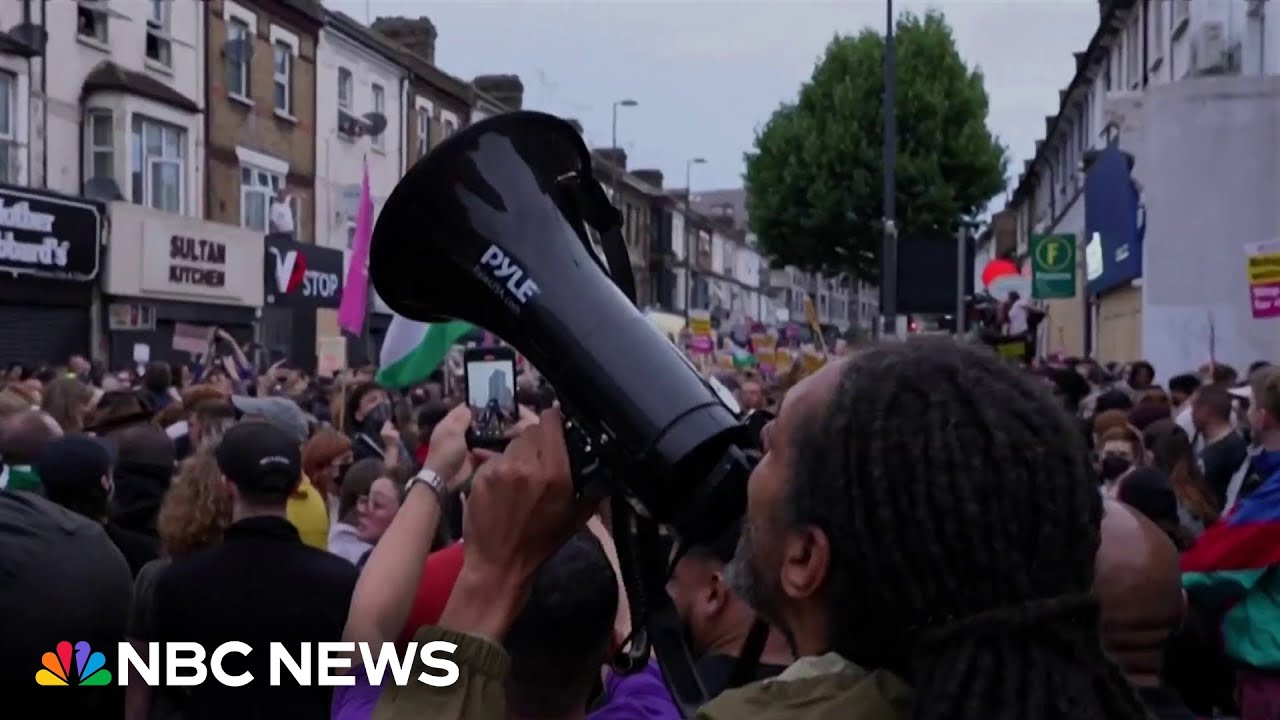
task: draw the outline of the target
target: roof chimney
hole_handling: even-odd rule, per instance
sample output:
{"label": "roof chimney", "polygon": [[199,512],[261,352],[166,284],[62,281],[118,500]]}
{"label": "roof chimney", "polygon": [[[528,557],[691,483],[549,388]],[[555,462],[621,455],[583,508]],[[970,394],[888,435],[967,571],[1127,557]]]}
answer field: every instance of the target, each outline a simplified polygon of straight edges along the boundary
{"label": "roof chimney", "polygon": [[593,152],[602,160],[625,172],[627,165],[627,155],[625,150],[621,148],[596,148]]}
{"label": "roof chimney", "polygon": [[510,111],[517,111],[522,109],[523,93],[524,87],[518,75],[482,75],[473,79],[472,84],[479,91],[488,95]]}
{"label": "roof chimney", "polygon": [[664,177],[662,171],[655,169],[639,169],[632,171],[631,174],[646,183],[653,186],[658,189],[662,189]]}
{"label": "roof chimney", "polygon": [[422,16],[416,19],[398,16],[394,17],[379,17],[372,23],[372,29],[378,32],[428,63],[434,65],[435,53],[435,44],[438,34],[434,25],[428,17]]}

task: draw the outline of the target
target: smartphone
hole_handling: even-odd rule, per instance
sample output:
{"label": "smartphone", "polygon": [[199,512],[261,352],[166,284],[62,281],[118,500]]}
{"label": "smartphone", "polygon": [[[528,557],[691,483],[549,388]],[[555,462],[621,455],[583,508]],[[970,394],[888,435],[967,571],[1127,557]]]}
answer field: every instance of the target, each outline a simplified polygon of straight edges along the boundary
{"label": "smartphone", "polygon": [[515,354],[511,348],[503,347],[468,348],[463,354],[463,365],[467,402],[472,412],[472,421],[469,440],[474,447],[504,447],[507,435],[518,419],[516,390]]}

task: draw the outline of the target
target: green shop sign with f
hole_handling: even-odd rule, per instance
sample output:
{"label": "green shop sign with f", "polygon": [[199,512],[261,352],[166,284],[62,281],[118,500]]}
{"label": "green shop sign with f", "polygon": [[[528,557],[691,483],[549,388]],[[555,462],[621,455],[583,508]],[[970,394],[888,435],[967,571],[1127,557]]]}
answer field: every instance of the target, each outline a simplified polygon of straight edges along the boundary
{"label": "green shop sign with f", "polygon": [[1030,251],[1032,262],[1032,297],[1038,299],[1062,299],[1074,297],[1076,292],[1077,264],[1077,249],[1076,236],[1072,234],[1055,234],[1051,235],[1032,235],[1030,241]]}

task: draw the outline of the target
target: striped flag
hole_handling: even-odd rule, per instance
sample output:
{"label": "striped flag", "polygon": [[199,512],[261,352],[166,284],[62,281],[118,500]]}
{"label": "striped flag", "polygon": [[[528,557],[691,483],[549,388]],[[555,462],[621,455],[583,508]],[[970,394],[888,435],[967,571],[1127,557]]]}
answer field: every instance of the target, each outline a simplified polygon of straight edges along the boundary
{"label": "striped flag", "polygon": [[395,314],[390,324],[381,348],[379,367],[376,377],[377,382],[390,388],[398,389],[425,381],[444,361],[450,350],[463,336],[472,331],[473,325],[460,321],[451,321],[440,323],[429,323],[414,321]]}

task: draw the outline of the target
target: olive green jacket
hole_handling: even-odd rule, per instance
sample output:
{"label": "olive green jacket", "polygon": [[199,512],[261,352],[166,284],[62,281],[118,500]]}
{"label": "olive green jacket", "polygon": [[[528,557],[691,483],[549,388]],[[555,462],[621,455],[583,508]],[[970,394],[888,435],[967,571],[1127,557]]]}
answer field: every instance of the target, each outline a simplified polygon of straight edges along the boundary
{"label": "olive green jacket", "polygon": [[[723,693],[699,711],[696,720],[905,720],[910,714],[911,693],[904,682],[890,673],[879,671],[868,673],[833,654],[800,660],[777,677]],[[459,681],[447,688],[436,688],[416,682],[404,687],[386,686],[370,720],[507,720],[504,684],[511,664],[503,648],[480,638],[435,627],[423,627],[414,638],[419,643],[443,640],[458,645],[453,657],[460,669]],[[426,669],[415,659],[414,676]]]}

